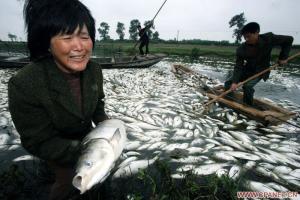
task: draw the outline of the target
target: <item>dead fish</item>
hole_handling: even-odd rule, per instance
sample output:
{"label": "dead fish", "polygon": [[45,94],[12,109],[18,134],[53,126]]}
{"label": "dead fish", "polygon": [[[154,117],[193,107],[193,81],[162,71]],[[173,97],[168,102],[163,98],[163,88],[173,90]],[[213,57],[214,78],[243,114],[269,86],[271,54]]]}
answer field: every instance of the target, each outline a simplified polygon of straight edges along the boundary
{"label": "dead fish", "polygon": [[152,145],[147,148],[148,150],[161,149],[161,148],[166,146],[168,144],[165,142],[159,141],[161,142],[156,142],[152,144]]}
{"label": "dead fish", "polygon": [[281,145],[277,147],[276,150],[276,151],[285,152],[294,153],[298,153],[299,151],[299,147],[295,146],[287,145]]}
{"label": "dead fish", "polygon": [[286,192],[290,191],[286,188],[276,183],[272,182],[264,184],[271,188],[276,190],[277,191],[282,192]]}
{"label": "dead fish", "polygon": [[187,149],[190,155],[191,154],[195,154],[202,153],[203,152],[203,148],[197,147],[191,147],[187,148]]}
{"label": "dead fish", "polygon": [[263,139],[259,139],[257,140],[256,140],[252,143],[259,145],[271,145],[271,142]]}
{"label": "dead fish", "polygon": [[2,149],[6,149],[8,146],[5,144],[9,144],[11,140],[11,138],[9,134],[4,133],[0,135],[0,151]]}
{"label": "dead fish", "polygon": [[252,151],[258,151],[258,149],[253,145],[252,144],[241,141],[236,140],[235,142],[239,144],[243,147]]}
{"label": "dead fish", "polygon": [[75,175],[72,182],[73,186],[79,190],[81,194],[82,194],[91,188],[96,184],[103,182],[110,173],[115,164],[116,160],[118,159],[122,152],[125,146],[126,140],[126,133],[124,124],[121,120],[111,119],[110,120],[106,120],[100,123],[83,139],[82,144],[83,150],[78,160],[76,167]]}
{"label": "dead fish", "polygon": [[228,131],[233,137],[246,143],[251,143],[251,141],[250,137],[246,134],[242,132],[238,131]]}
{"label": "dead fish", "polygon": [[267,177],[272,178],[274,180],[275,180],[279,181],[280,179],[277,174],[274,173],[268,169],[264,168],[260,166],[259,166],[255,168],[255,172],[261,175],[263,175]]}
{"label": "dead fish", "polygon": [[230,169],[228,175],[228,177],[234,180],[235,180],[240,176],[241,172],[242,171],[240,166],[236,165],[233,165]]}
{"label": "dead fish", "polygon": [[180,173],[190,171],[194,170],[195,166],[196,165],[191,164],[188,164],[184,165],[176,169],[177,172],[182,172]]}
{"label": "dead fish", "polygon": [[288,183],[294,185],[298,187],[300,187],[300,183],[299,178],[289,175],[281,174],[278,175],[278,176]]}
{"label": "dead fish", "polygon": [[198,156],[190,156],[186,157],[177,159],[171,159],[170,162],[179,163],[185,163],[194,164],[199,163],[204,160],[200,157]]}
{"label": "dead fish", "polygon": [[129,151],[125,153],[127,157],[134,156],[138,156],[142,155],[138,152],[134,151]]}
{"label": "dead fish", "polygon": [[237,126],[230,124],[225,124],[223,127],[224,130],[230,130],[237,129]]}
{"label": "dead fish", "polygon": [[284,153],[291,158],[296,160],[299,161],[300,161],[300,155],[299,154],[291,153]]}
{"label": "dead fish", "polygon": [[179,173],[174,173],[176,174],[171,174],[171,177],[174,179],[181,179],[185,178],[185,175],[181,173],[177,174]]}
{"label": "dead fish", "polygon": [[254,161],[250,161],[252,160],[249,161],[243,165],[243,168],[247,169],[248,170],[249,170],[256,166],[257,163]]}
{"label": "dead fish", "polygon": [[176,116],[173,121],[173,127],[176,128],[181,128],[183,124],[183,121],[180,116]]}
{"label": "dead fish", "polygon": [[230,140],[233,139],[234,139],[230,134],[224,131],[221,131],[221,129],[218,133],[219,136]]}
{"label": "dead fish", "polygon": [[233,156],[237,158],[248,160],[257,161],[255,160],[260,160],[261,158],[259,156],[244,152],[238,151],[227,151],[226,154]]}
{"label": "dead fish", "polygon": [[204,139],[200,138],[198,138],[196,139],[191,142],[191,146],[201,147],[204,145],[202,144],[206,144],[205,143]]}
{"label": "dead fish", "polygon": [[285,137],[280,135],[274,134],[267,134],[266,136],[270,138],[280,139],[287,138]]}
{"label": "dead fish", "polygon": [[282,141],[279,139],[274,138],[269,140],[269,141],[273,143],[278,143]]}
{"label": "dead fish", "polygon": [[132,157],[129,157],[126,159],[122,161],[123,162],[119,164],[118,167],[118,168],[122,168],[128,165],[133,161],[137,160],[139,158],[135,156],[130,156]]}
{"label": "dead fish", "polygon": [[231,155],[227,154],[225,150],[225,152],[219,151],[217,151],[213,153],[212,157],[219,160],[232,161],[237,161],[237,159]]}
{"label": "dead fish", "polygon": [[261,159],[270,163],[277,164],[276,160],[275,160],[268,154],[263,153],[258,151],[254,151],[253,153],[261,157]]}
{"label": "dead fish", "polygon": [[204,140],[206,141],[213,144],[221,146],[220,145],[222,144],[217,141],[213,139],[208,138]]}
{"label": "dead fish", "polygon": [[221,145],[223,146],[214,147],[211,149],[216,150],[228,151],[232,151],[235,150],[231,147],[229,146],[225,146]]}
{"label": "dead fish", "polygon": [[264,131],[265,132],[269,133],[273,133],[275,132],[271,129],[267,128],[259,128],[259,129]]}
{"label": "dead fish", "polygon": [[254,181],[246,181],[245,184],[246,187],[253,191],[266,192],[277,192],[274,189],[267,185],[263,183]]}
{"label": "dead fish", "polygon": [[143,122],[137,122],[133,124],[139,127],[144,130],[157,130],[162,128],[160,127],[159,127]]}
{"label": "dead fish", "polygon": [[246,130],[254,130],[258,127],[251,125],[250,125],[246,127]]}
{"label": "dead fish", "polygon": [[274,168],[273,171],[274,173],[279,174],[288,174],[293,170],[289,167],[285,166],[278,166]]}
{"label": "dead fish", "polygon": [[231,124],[236,120],[236,116],[232,115],[228,112],[225,113],[227,114],[225,114],[227,119],[230,124]]}
{"label": "dead fish", "polygon": [[228,170],[223,168],[221,168],[216,171],[216,175],[220,178],[220,177],[228,175]]}
{"label": "dead fish", "polygon": [[139,141],[131,141],[127,143],[125,147],[126,150],[135,150],[143,144]]}
{"label": "dead fish", "polygon": [[158,156],[157,156],[152,159],[148,160],[138,160],[130,162],[130,164],[124,167],[120,168],[113,174],[113,178],[116,178],[129,176],[137,173],[139,170],[144,169],[153,164],[158,158]]}
{"label": "dead fish", "polygon": [[267,169],[272,170],[276,167],[275,166],[269,163],[263,162],[262,162],[257,165]]}
{"label": "dead fish", "polygon": [[296,169],[294,170],[289,173],[289,175],[297,178],[300,179],[300,169]]}
{"label": "dead fish", "polygon": [[270,154],[270,155],[273,159],[273,160],[277,161],[276,160],[281,163],[285,164],[287,163],[298,168],[300,167],[300,163],[296,161],[291,158],[287,157],[283,154],[273,151],[272,150],[261,147],[257,147],[259,148],[266,152]]}
{"label": "dead fish", "polygon": [[3,116],[0,116],[0,128],[4,128],[8,126],[9,122],[7,118]]}
{"label": "dead fish", "polygon": [[220,142],[227,145],[243,151],[245,151],[245,148],[240,145],[239,144],[234,141],[236,140],[230,139],[219,137],[215,137],[215,139],[216,139]]}
{"label": "dead fish", "polygon": [[208,164],[197,167],[194,170],[195,174],[202,175],[207,175],[211,174],[216,173],[217,169],[218,171],[219,169],[229,165],[228,163],[214,163],[212,164]]}

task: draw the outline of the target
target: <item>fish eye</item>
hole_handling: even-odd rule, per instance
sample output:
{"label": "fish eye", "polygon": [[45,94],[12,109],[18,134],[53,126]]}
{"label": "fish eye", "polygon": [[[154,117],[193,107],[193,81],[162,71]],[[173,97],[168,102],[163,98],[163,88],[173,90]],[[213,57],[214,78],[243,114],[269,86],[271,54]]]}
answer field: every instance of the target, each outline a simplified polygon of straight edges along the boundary
{"label": "fish eye", "polygon": [[85,165],[89,167],[91,167],[93,164],[93,162],[91,161],[85,161]]}

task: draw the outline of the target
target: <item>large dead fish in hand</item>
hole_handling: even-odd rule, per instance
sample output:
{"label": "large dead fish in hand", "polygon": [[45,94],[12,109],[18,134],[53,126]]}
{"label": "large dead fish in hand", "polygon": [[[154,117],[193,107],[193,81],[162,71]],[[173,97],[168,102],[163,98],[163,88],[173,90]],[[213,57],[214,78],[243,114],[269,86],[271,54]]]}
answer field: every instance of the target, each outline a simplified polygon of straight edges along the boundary
{"label": "large dead fish in hand", "polygon": [[91,188],[95,185],[104,181],[107,177],[114,166],[116,161],[121,154],[124,148],[126,141],[126,132],[124,124],[122,121],[115,119],[109,119],[111,120],[106,120],[100,123],[83,139],[82,146],[82,152],[77,163],[75,175],[73,179],[73,186],[77,188],[80,192],[82,194]]}

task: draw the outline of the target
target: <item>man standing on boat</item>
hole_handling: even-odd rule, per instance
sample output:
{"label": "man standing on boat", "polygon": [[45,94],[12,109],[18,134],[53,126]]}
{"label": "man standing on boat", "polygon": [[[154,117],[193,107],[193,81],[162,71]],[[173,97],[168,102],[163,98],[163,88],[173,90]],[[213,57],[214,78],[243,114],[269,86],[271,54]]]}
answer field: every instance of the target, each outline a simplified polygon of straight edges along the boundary
{"label": "man standing on boat", "polygon": [[148,25],[143,28],[141,28],[141,25],[137,25],[139,26],[137,27],[139,32],[140,40],[140,45],[139,47],[140,55],[144,55],[143,47],[145,46],[146,48],[145,54],[147,55],[149,52],[149,47],[148,49],[149,43],[149,37],[147,33],[148,29],[154,24],[150,23]]}
{"label": "man standing on boat", "polygon": [[[255,22],[252,22],[247,24],[242,28],[241,33],[246,41],[239,46],[236,52],[236,64],[234,68],[233,75],[230,79],[225,82],[225,88],[226,90],[230,89],[234,92],[237,88],[237,84],[258,73],[270,67],[271,51],[276,46],[282,47],[278,59],[278,64],[282,65],[287,63],[287,59],[293,42],[293,37],[289,36],[281,35],[276,35],[270,32],[263,34],[259,34],[260,30],[259,24]],[[254,87],[262,78],[265,82],[269,77],[270,71],[254,79],[249,81],[244,84],[243,87],[244,96],[243,100],[246,104],[251,106],[253,105]],[[232,97],[232,92],[227,95],[228,99]]]}

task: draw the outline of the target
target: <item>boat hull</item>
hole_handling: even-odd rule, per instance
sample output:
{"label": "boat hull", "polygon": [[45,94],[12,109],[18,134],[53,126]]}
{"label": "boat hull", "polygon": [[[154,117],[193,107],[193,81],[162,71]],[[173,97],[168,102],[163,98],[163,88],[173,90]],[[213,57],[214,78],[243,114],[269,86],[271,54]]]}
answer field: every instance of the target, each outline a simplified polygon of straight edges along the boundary
{"label": "boat hull", "polygon": [[[245,115],[250,118],[261,122],[265,125],[277,125],[281,124],[285,122],[296,115],[296,113],[294,113],[284,108],[280,107],[276,105],[272,102],[267,100],[259,99],[255,98],[253,102],[254,106],[249,106],[243,103],[242,104],[243,94],[242,92],[234,92],[233,97],[234,101],[226,98],[220,98],[218,101],[222,104],[236,111]],[[216,98],[219,95],[224,92],[224,89],[219,87],[218,89],[213,89],[207,92],[207,96],[212,99]]]}
{"label": "boat hull", "polygon": [[[151,55],[144,56],[140,56],[116,58],[102,58],[92,57],[91,60],[100,64],[100,66],[104,69],[108,69],[129,68],[146,68],[151,66],[159,62],[164,58],[167,56],[164,54],[149,54]],[[12,59],[14,58],[11,58],[7,59],[0,59],[0,68],[21,68],[23,67],[30,62],[28,58],[20,58]]]}

